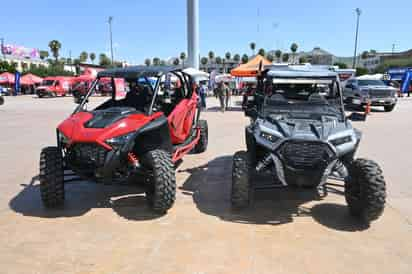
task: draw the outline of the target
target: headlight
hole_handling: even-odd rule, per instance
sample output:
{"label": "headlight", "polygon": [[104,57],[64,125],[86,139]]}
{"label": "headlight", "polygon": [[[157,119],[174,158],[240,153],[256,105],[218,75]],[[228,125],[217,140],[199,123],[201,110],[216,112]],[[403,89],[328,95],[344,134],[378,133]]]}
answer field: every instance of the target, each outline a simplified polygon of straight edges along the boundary
{"label": "headlight", "polygon": [[346,143],[352,142],[352,137],[350,136],[347,136],[339,138],[329,141],[335,146],[338,146],[343,144]]}
{"label": "headlight", "polygon": [[273,135],[265,132],[261,132],[260,136],[266,140],[272,143],[274,143],[280,138],[278,137]]}
{"label": "headlight", "polygon": [[135,132],[132,132],[130,133],[116,137],[108,139],[105,142],[109,145],[115,148],[118,148],[124,145],[125,144],[133,137],[134,133]]}
{"label": "headlight", "polygon": [[58,131],[58,136],[59,142],[63,144],[67,144],[70,143],[70,139],[65,135],[62,132]]}

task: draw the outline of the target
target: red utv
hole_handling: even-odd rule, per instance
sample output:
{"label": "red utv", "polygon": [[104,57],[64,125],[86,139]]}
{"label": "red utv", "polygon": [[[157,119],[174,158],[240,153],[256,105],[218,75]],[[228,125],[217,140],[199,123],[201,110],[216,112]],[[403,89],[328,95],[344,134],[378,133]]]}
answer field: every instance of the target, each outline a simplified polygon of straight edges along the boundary
{"label": "red utv", "polygon": [[[146,198],[152,209],[159,213],[165,213],[174,204],[176,191],[175,168],[184,155],[192,151],[198,153],[205,152],[208,142],[208,126],[206,120],[199,120],[200,110],[198,103],[198,96],[192,88],[192,77],[177,68],[136,66],[125,68],[112,69],[100,72],[88,91],[72,115],[60,124],[57,129],[57,146],[43,148],[40,157],[40,188],[42,201],[47,208],[61,206],[64,201],[64,170],[71,170],[79,176],[105,182],[114,182],[133,178],[144,179]],[[86,110],[100,78],[112,78],[112,97],[92,110]],[[116,79],[123,78],[126,96],[122,99],[116,98]]]}

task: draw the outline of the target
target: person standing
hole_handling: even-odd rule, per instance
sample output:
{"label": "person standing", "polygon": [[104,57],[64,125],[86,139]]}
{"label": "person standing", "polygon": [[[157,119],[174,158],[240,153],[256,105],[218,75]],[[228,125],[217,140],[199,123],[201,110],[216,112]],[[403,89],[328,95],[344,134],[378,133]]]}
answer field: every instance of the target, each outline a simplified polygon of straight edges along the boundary
{"label": "person standing", "polygon": [[217,88],[216,89],[216,95],[218,98],[220,102],[221,110],[223,113],[225,110],[225,86],[223,82],[219,83]]}
{"label": "person standing", "polygon": [[227,84],[225,83],[224,82],[225,90],[225,109],[228,110],[229,108],[230,101],[231,97],[231,90]]}
{"label": "person standing", "polygon": [[200,84],[199,90],[199,94],[201,102],[201,105],[202,109],[206,109],[206,97],[207,89],[206,91],[206,86],[203,82],[203,84]]}

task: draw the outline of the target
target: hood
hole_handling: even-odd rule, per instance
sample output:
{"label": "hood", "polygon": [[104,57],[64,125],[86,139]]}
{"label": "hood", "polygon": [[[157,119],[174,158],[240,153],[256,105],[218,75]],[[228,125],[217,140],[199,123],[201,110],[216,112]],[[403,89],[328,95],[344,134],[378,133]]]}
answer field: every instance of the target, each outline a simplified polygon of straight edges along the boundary
{"label": "hood", "polygon": [[320,115],[315,119],[312,115],[305,114],[298,118],[295,117],[291,118],[284,116],[274,114],[276,115],[270,115],[267,120],[263,121],[261,124],[261,130],[265,131],[265,129],[274,130],[280,133],[282,138],[291,138],[313,140],[319,140],[326,141],[331,138],[336,134],[346,130],[350,130],[349,126],[345,121],[340,121],[337,117],[326,115]]}
{"label": "hood", "polygon": [[74,114],[64,121],[58,126],[58,130],[66,136],[70,141],[72,143],[96,142],[107,148],[111,149],[105,142],[105,140],[130,133],[138,130],[151,121],[161,116],[161,113],[155,114],[151,116],[146,116],[146,115],[127,108],[111,108],[104,110],[99,110],[88,112],[79,112]]}

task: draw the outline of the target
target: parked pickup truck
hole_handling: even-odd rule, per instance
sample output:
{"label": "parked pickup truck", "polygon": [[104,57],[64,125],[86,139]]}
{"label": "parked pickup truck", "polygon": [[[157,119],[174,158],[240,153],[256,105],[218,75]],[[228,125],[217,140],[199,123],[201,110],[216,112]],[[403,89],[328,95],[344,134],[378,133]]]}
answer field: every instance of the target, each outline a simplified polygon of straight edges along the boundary
{"label": "parked pickup truck", "polygon": [[347,81],[343,91],[344,99],[346,103],[359,106],[363,106],[370,102],[372,106],[383,106],[386,112],[389,112],[393,110],[397,102],[397,89],[393,87],[386,85],[382,80],[370,79],[361,79],[355,78]]}

